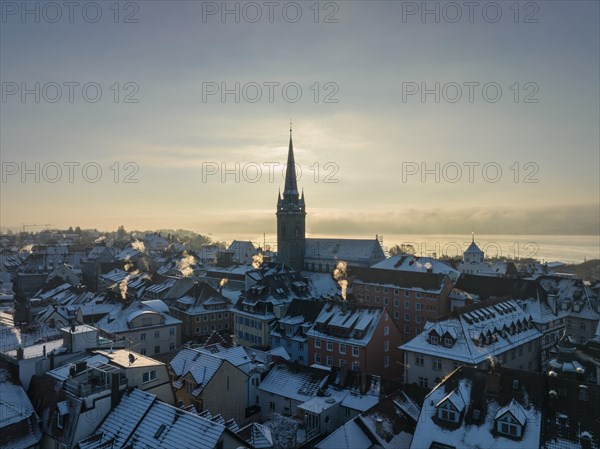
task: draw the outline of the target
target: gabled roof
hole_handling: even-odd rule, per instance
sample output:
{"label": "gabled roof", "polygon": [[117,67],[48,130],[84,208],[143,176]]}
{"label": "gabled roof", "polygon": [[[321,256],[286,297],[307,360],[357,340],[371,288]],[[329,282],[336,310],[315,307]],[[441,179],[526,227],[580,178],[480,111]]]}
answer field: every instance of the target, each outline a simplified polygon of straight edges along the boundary
{"label": "gabled roof", "polygon": [[319,389],[323,388],[327,381],[329,372],[314,368],[309,368],[304,366],[280,363],[274,366],[261,383],[257,389],[287,398],[303,402],[316,395]]}
{"label": "gabled roof", "polygon": [[80,449],[104,448],[119,449],[129,448],[134,449],[161,448],[195,449],[199,448],[206,449],[216,448],[227,430],[223,424],[203,418],[197,415],[172,406],[157,400],[154,395],[136,389],[124,396],[118,406],[110,412],[106,419],[95,433],[78,444]]}
{"label": "gabled roof", "polygon": [[[470,449],[483,448],[490,449],[535,448],[539,447],[541,431],[542,409],[545,399],[543,374],[500,368],[494,372],[461,366],[443,379],[425,398],[412,441],[411,448],[429,448],[436,443],[443,447],[452,447],[458,449]],[[447,423],[439,419],[436,406],[454,391],[459,391],[465,403],[464,411],[455,427],[449,428]],[[509,411],[520,422],[527,422],[520,439],[509,438],[497,432],[496,419]]]}
{"label": "gabled roof", "polygon": [[516,401],[512,398],[511,402],[498,410],[495,416],[495,419],[499,419],[507,413],[509,413],[523,426],[526,424],[527,418],[525,411],[521,405]]}
{"label": "gabled roof", "polygon": [[238,431],[237,434],[239,436],[249,443],[250,443],[253,448],[258,449],[271,449],[273,446],[273,438],[270,429],[262,424],[255,423],[251,423]]}
{"label": "gabled roof", "polygon": [[322,259],[325,261],[330,260],[341,260],[345,261],[350,265],[357,263],[369,264],[386,258],[380,243],[377,239],[352,239],[330,238],[307,238],[305,244],[305,259]]}
{"label": "gabled roof", "polygon": [[[322,338],[330,340],[335,340],[344,343],[361,346],[366,346],[370,342],[379,323],[385,311],[383,308],[372,307],[356,304],[350,304],[345,301],[339,302],[330,301],[322,309],[311,328],[306,333],[307,337]],[[345,332],[345,337],[340,334],[341,331]]]}
{"label": "gabled roof", "polygon": [[460,390],[454,389],[446,396],[437,403],[436,406],[437,407],[448,401],[458,412],[462,412],[465,407],[465,400],[462,396]]}
{"label": "gabled roof", "polygon": [[[471,364],[477,364],[487,359],[538,338],[543,334],[533,326],[533,320],[530,314],[516,301],[491,300],[474,306],[453,311],[450,318],[435,323],[426,323],[423,332],[408,342],[401,346],[401,350],[422,353]],[[442,337],[446,332],[456,336],[452,346],[445,346],[444,340],[436,344],[427,337],[434,330]]]}
{"label": "gabled roof", "polygon": [[412,271],[398,271],[376,268],[370,268],[354,267],[348,270],[349,276],[354,278],[354,280],[370,284],[377,284],[394,288],[412,289],[439,293],[444,286],[444,279],[447,278],[445,274],[439,273],[432,273]]}
{"label": "gabled roof", "polygon": [[[375,405],[340,427],[315,446],[319,449],[350,449],[361,448],[365,449],[378,448],[388,449],[409,448],[419,415],[420,408],[404,391],[398,391]],[[381,433],[377,432],[379,426]]]}
{"label": "gabled roof", "polygon": [[198,394],[203,390],[217,372],[224,362],[224,360],[209,354],[192,349],[183,349],[176,354],[169,364],[178,379],[172,385],[177,389],[182,387],[181,378],[189,373],[192,377],[198,386]]}
{"label": "gabled roof", "polygon": [[42,436],[41,430],[38,425],[36,413],[29,399],[12,368],[5,362],[0,362],[0,444],[2,448],[14,448],[19,449],[37,446]]}

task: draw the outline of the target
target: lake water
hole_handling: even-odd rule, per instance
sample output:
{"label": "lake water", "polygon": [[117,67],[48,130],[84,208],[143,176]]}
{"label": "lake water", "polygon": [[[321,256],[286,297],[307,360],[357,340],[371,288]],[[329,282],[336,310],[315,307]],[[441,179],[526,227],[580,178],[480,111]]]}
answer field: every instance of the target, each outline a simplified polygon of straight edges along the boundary
{"label": "lake water", "polygon": [[[488,257],[500,256],[513,258],[518,257],[531,257],[544,262],[560,261],[567,263],[579,263],[592,259],[600,259],[600,236],[546,235],[475,235],[475,241]],[[383,245],[386,250],[396,244],[411,244],[416,250],[417,255],[440,257],[444,255],[452,256],[461,255],[471,243],[471,235],[383,235]],[[215,235],[210,237],[217,240],[230,242],[234,239],[243,240],[250,240],[261,246],[263,245],[263,237],[267,245],[275,246],[276,238],[275,234],[257,235]],[[339,238],[373,238],[366,235],[356,236],[340,235]],[[307,237],[331,238],[337,236],[312,234]]]}

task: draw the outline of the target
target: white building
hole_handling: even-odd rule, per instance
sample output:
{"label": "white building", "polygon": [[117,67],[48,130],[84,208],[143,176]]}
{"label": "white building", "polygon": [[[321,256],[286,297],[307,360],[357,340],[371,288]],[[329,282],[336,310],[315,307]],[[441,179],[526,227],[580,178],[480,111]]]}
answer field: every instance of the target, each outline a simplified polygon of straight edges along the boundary
{"label": "white building", "polygon": [[530,370],[539,370],[539,360],[538,356],[539,344],[542,333],[535,327],[531,314],[527,312],[514,300],[486,301],[486,305],[477,305],[463,312],[455,311],[449,319],[435,323],[427,323],[423,332],[413,339],[400,347],[404,354],[405,382],[418,384],[423,387],[430,388],[446,375],[461,365],[476,367],[484,367],[499,362],[506,367]]}

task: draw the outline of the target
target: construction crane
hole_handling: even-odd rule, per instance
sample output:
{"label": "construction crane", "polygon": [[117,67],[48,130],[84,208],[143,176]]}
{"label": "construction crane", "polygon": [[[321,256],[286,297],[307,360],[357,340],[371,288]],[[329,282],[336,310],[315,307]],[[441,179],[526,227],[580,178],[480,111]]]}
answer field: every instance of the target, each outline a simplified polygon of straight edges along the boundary
{"label": "construction crane", "polygon": [[22,231],[23,233],[26,232],[26,228],[29,227],[45,227],[47,230],[50,226],[54,226],[51,224],[43,224],[45,225],[37,224],[22,224]]}

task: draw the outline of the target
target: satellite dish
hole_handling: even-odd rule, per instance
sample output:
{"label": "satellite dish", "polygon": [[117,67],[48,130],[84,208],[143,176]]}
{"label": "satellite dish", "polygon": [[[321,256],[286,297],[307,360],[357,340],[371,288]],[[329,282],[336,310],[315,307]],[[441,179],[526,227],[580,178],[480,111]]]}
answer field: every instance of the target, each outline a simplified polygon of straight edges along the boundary
{"label": "satellite dish", "polygon": [[134,355],[130,353],[129,356],[129,363],[130,365],[134,363],[135,359],[135,356]]}

